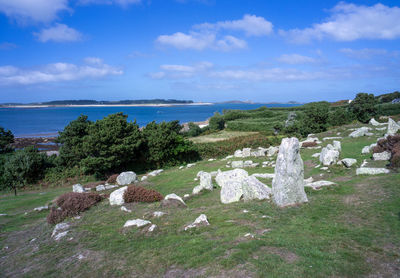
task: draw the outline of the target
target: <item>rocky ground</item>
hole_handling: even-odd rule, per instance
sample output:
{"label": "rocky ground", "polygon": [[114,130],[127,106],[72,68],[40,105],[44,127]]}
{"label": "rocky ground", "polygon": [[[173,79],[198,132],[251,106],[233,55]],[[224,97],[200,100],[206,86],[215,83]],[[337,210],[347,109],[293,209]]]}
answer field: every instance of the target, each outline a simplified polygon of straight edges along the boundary
{"label": "rocky ground", "polygon": [[[118,203],[118,198],[110,197],[117,204],[111,205],[107,199],[79,216],[65,221],[68,226],[58,226],[57,234],[53,234],[55,227],[46,223],[46,209],[35,212],[34,208],[46,205],[58,195],[72,190],[72,186],[36,192],[25,192],[16,198],[10,195],[0,197],[0,219],[0,268],[1,276],[11,277],[64,276],[91,277],[400,277],[400,174],[392,170],[385,174],[371,175],[358,174],[362,168],[367,173],[376,171],[364,169],[386,169],[387,160],[372,160],[372,153],[365,150],[387,132],[387,127],[369,125],[349,125],[311,136],[306,140],[317,142],[316,146],[299,150],[304,166],[305,191],[308,202],[299,205],[280,208],[269,198],[223,202],[218,179],[218,169],[224,172],[238,166],[271,189],[273,175],[278,164],[276,151],[266,150],[265,156],[253,155],[263,150],[251,150],[248,158],[248,150],[240,150],[228,158],[199,162],[193,165],[173,168],[137,177],[141,186],[158,190],[170,200],[176,198],[173,194],[181,197],[185,205],[170,206],[164,202],[147,204],[132,203],[126,204]],[[135,180],[127,173],[119,182],[123,184]],[[107,195],[117,188],[104,188]],[[350,137],[356,130],[363,135]],[[84,186],[75,190],[84,190]]]}

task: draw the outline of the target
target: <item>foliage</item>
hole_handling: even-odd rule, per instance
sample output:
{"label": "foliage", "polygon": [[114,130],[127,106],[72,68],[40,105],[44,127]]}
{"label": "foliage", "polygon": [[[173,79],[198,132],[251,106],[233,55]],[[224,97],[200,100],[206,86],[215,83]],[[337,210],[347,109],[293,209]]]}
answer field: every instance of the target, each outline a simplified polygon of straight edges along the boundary
{"label": "foliage", "polygon": [[374,147],[373,150],[374,153],[378,153],[382,152],[387,151],[391,153],[390,166],[394,168],[399,168],[400,166],[400,133],[398,136],[397,134],[393,136],[388,136],[387,138],[379,140],[377,143],[377,146]]}
{"label": "foliage", "polygon": [[377,108],[376,106],[377,102],[373,94],[362,93],[358,93],[355,99],[350,103],[349,107],[349,111],[353,113],[358,120],[363,123],[366,123],[373,117],[377,114]]}
{"label": "foliage", "polygon": [[220,158],[229,155],[233,154],[236,150],[248,147],[253,148],[264,147],[268,147],[272,145],[276,145],[280,143],[282,136],[266,136],[262,134],[255,134],[255,135],[235,137],[227,140],[217,142],[209,143],[200,143],[196,144],[197,149],[202,159],[209,158]]}
{"label": "foliage", "polygon": [[217,112],[210,118],[209,122],[209,126],[211,130],[215,130],[216,131],[224,129],[225,125],[225,121],[223,116]]}
{"label": "foliage", "polygon": [[386,103],[384,104],[380,104],[376,106],[378,115],[382,115],[389,116],[396,115],[400,114],[400,103],[393,103],[395,104],[390,103]]}
{"label": "foliage", "polygon": [[14,136],[10,130],[6,130],[2,127],[0,127],[0,153],[4,153],[10,151],[11,149],[9,146],[10,144],[14,142]]}
{"label": "foliage", "polygon": [[127,116],[122,113],[116,113],[97,121],[89,126],[88,136],[85,137],[81,151],[86,155],[80,162],[80,164],[86,173],[92,173],[101,176],[107,173],[115,172],[122,170],[138,160],[143,142],[142,136],[140,132],[139,127],[136,123],[127,122]]}
{"label": "foliage", "polygon": [[26,185],[34,183],[43,178],[47,167],[49,166],[46,154],[41,153],[33,147],[28,147],[24,149],[16,151],[14,154],[8,157],[4,165],[4,174],[5,186],[14,189],[15,195],[17,192],[17,188],[25,187]]}
{"label": "foliage", "polygon": [[123,196],[124,200],[126,203],[135,202],[155,202],[160,201],[164,198],[163,197],[160,193],[155,190],[151,189],[147,189],[143,187],[134,185],[132,186],[128,186],[127,190],[125,191]]}
{"label": "foliage", "polygon": [[88,209],[103,199],[99,194],[95,193],[80,193],[70,192],[64,194],[57,198],[56,203],[59,209],[52,208],[47,218],[47,222],[51,224],[56,224],[62,222],[65,218],[75,216],[84,211]]}
{"label": "foliage", "polygon": [[354,114],[351,113],[348,109],[344,108],[338,108],[336,109],[331,109],[328,116],[328,124],[333,127],[335,126],[339,126],[351,123],[355,118]]}
{"label": "foliage", "polygon": [[142,131],[145,141],[144,154],[144,158],[147,164],[155,166],[158,168],[165,164],[173,165],[183,161],[190,161],[198,158],[196,150],[192,142],[185,140],[183,136],[179,133],[181,129],[178,121],[173,121],[169,122],[163,122],[159,124],[152,122],[147,125]]}
{"label": "foliage", "polygon": [[71,166],[78,165],[82,159],[86,158],[86,153],[84,149],[84,142],[87,137],[89,133],[89,128],[92,124],[85,115],[81,115],[75,120],[70,122],[59,135],[56,142],[63,144],[60,149],[60,153],[59,158],[62,164],[66,166]]}
{"label": "foliage", "polygon": [[389,103],[393,100],[399,98],[400,98],[400,92],[396,91],[395,92],[386,94],[383,94],[375,97],[379,102],[380,103]]}
{"label": "foliage", "polygon": [[194,137],[198,136],[202,133],[202,129],[196,124],[195,124],[192,122],[191,121],[188,125],[189,129],[186,134],[186,135],[190,137]]}

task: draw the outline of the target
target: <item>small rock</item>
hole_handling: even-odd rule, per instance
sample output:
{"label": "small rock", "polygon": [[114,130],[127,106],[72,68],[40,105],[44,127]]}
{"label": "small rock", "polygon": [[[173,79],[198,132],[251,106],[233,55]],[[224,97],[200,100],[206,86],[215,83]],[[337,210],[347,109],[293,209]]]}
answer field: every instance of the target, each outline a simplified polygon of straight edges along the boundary
{"label": "small rock", "polygon": [[320,157],[320,154],[322,153],[315,153],[311,156],[315,158]]}
{"label": "small rock", "polygon": [[140,219],[136,219],[134,220],[130,220],[126,221],[126,222],[123,227],[128,227],[135,226],[139,228],[147,225],[151,224],[151,222],[147,220]]}
{"label": "small rock", "polygon": [[73,185],[73,192],[80,193],[84,193],[85,191],[85,190],[81,184],[77,184]]}
{"label": "small rock", "polygon": [[242,161],[232,161],[231,165],[233,169],[234,168],[243,168],[244,166],[244,162]]}
{"label": "small rock", "polygon": [[245,209],[241,212],[246,213],[250,212],[249,211]]}
{"label": "small rock", "polygon": [[182,199],[182,198],[177,195],[173,193],[166,196],[165,197],[163,201],[162,199],[161,205],[164,207],[187,207],[187,206],[183,200]]}
{"label": "small rock", "polygon": [[128,185],[132,183],[136,180],[137,176],[133,171],[129,171],[127,172],[123,172],[118,176],[116,180],[118,185]]}
{"label": "small rock", "polygon": [[110,205],[122,205],[124,204],[124,200],[123,196],[128,187],[126,186],[123,187],[116,190],[111,193],[109,199]]}
{"label": "small rock", "polygon": [[154,212],[153,213],[153,217],[159,218],[166,214],[165,212],[160,211],[156,211]]}
{"label": "small rock", "polygon": [[185,167],[189,168],[193,167],[197,164],[193,163],[191,164],[187,164],[187,166]]}
{"label": "small rock", "polygon": [[190,229],[202,226],[206,226],[210,225],[205,214],[201,214],[192,224],[188,225],[184,228],[185,231],[189,229]]}
{"label": "small rock", "polygon": [[370,147],[369,146],[365,146],[365,148],[364,146],[361,152],[363,154],[368,154],[370,151]]}
{"label": "small rock", "polygon": [[180,170],[186,168],[184,166],[180,166],[179,169]]}
{"label": "small rock", "polygon": [[116,185],[105,185],[105,189],[107,190],[119,187]]}
{"label": "small rock", "polygon": [[34,211],[36,211],[40,212],[44,210],[48,210],[50,208],[47,206],[40,206],[42,207],[38,207],[34,208]]}
{"label": "small rock", "polygon": [[320,189],[322,187],[330,186],[335,185],[335,183],[328,181],[320,180],[322,181],[311,182],[313,183],[308,183],[304,186],[306,187],[310,187],[315,190]]}
{"label": "small rock", "polygon": [[96,186],[96,191],[102,191],[106,190],[105,185],[100,185]]}
{"label": "small rock", "polygon": [[121,208],[121,212],[122,211],[126,212],[131,213],[132,211],[128,209],[124,206],[121,206],[120,210]]}
{"label": "small rock", "polygon": [[346,159],[342,159],[341,162],[344,166],[348,168],[355,164],[356,162],[357,164],[357,160],[352,158],[344,158]]}
{"label": "small rock", "polygon": [[142,176],[141,180],[142,182],[148,179],[148,177],[146,176]]}
{"label": "small rock", "polygon": [[71,226],[67,223],[58,223],[53,230],[51,237],[55,240],[57,241],[63,237],[67,235],[68,231],[66,230]]}
{"label": "small rock", "polygon": [[385,152],[378,153],[374,153],[373,156],[373,160],[380,161],[390,160],[391,157],[391,153],[387,151],[383,151]]}
{"label": "small rock", "polygon": [[158,228],[157,225],[153,224],[148,228],[148,232],[153,232]]}
{"label": "small rock", "polygon": [[148,174],[150,176],[156,176],[160,174],[165,170],[162,169],[157,170],[153,171]]}
{"label": "small rock", "polygon": [[362,127],[360,128],[359,128],[355,130],[351,133],[350,133],[349,137],[355,138],[364,136],[368,135],[370,128],[366,127]]}

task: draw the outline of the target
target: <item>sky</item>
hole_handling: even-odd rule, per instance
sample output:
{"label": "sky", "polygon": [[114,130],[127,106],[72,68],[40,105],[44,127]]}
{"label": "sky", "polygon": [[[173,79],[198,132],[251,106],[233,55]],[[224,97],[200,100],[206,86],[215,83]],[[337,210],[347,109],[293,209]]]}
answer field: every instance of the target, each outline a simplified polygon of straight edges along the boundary
{"label": "sky", "polygon": [[265,0],[0,0],[0,103],[20,102],[24,103],[71,99],[115,100],[164,98],[211,102],[234,100],[265,102],[309,101],[351,99],[359,92],[379,94],[400,90],[400,3],[396,1],[365,1]]}

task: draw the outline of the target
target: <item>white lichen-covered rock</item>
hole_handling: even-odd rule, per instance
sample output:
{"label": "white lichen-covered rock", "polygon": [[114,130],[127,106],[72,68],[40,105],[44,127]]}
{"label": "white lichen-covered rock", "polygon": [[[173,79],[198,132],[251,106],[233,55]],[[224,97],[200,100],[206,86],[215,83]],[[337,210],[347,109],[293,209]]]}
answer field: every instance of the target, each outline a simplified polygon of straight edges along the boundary
{"label": "white lichen-covered rock", "polygon": [[339,151],[335,150],[330,144],[327,147],[323,148],[322,148],[320,156],[320,161],[323,165],[328,166],[333,164],[336,163],[339,157]]}
{"label": "white lichen-covered rock", "polygon": [[236,202],[240,200],[243,195],[243,181],[231,181],[227,184],[221,188],[220,197],[221,202],[225,204]]}
{"label": "white lichen-covered rock", "polygon": [[154,212],[153,213],[153,217],[159,218],[166,214],[165,212],[160,211],[156,211]]}
{"label": "white lichen-covered rock", "polygon": [[193,167],[197,164],[194,163],[190,163],[192,164],[187,164],[187,166],[185,167],[189,168]]}
{"label": "white lichen-covered rock", "polygon": [[116,185],[105,185],[105,189],[107,190],[119,187]]}
{"label": "white lichen-covered rock", "polygon": [[242,150],[236,150],[234,153],[234,157],[238,157],[239,158],[243,157],[243,155]]}
{"label": "white lichen-covered rock", "polygon": [[311,156],[314,158],[319,158],[321,153],[315,153]]}
{"label": "white lichen-covered rock", "polygon": [[130,220],[126,221],[123,227],[128,227],[135,226],[139,228],[147,225],[151,224],[151,222],[147,220],[140,219],[136,219],[134,220]]}
{"label": "white lichen-covered rock", "polygon": [[242,161],[232,161],[231,166],[233,168],[243,168],[244,166],[244,162]]}
{"label": "white lichen-covered rock", "polygon": [[248,161],[244,161],[243,166],[246,167],[251,167],[253,165],[253,161],[251,160],[246,160]]}
{"label": "white lichen-covered rock", "polygon": [[194,222],[192,224],[188,225],[184,228],[185,231],[190,229],[202,226],[206,226],[210,225],[208,221],[207,216],[205,214],[201,214],[200,216],[196,218]]}
{"label": "white lichen-covered rock", "polygon": [[73,192],[80,193],[84,193],[85,191],[84,187],[80,184],[75,184],[71,187],[73,187]]}
{"label": "white lichen-covered rock", "polygon": [[142,176],[141,179],[142,182],[147,180],[149,178],[146,176]]}
{"label": "white lichen-covered rock", "polygon": [[391,153],[387,151],[383,151],[385,152],[378,153],[374,153],[373,156],[373,160],[381,161],[390,160],[391,156]]}
{"label": "white lichen-covered rock", "polygon": [[273,179],[275,175],[276,174],[270,173],[257,173],[250,175],[257,178],[261,178],[268,179],[266,178],[270,179]]}
{"label": "white lichen-covered rock", "polygon": [[67,235],[68,231],[66,230],[71,226],[67,223],[58,223],[53,230],[51,237],[55,240],[57,241],[63,237]]}
{"label": "white lichen-covered rock", "polygon": [[276,163],[275,172],[275,176],[272,182],[272,193],[274,202],[277,206],[281,207],[303,203],[308,201],[304,188],[304,167],[302,159],[300,155],[300,147],[298,139],[293,137],[294,138],[284,138],[281,143]]}
{"label": "white lichen-covered rock", "polygon": [[121,212],[122,211],[126,212],[131,213],[132,211],[128,209],[124,206],[121,206],[120,210],[121,208]]}
{"label": "white lichen-covered rock", "polygon": [[324,136],[323,141],[330,140],[334,140],[337,139],[335,140],[341,139],[343,138],[339,136],[335,136],[337,137],[325,137]]}
{"label": "white lichen-covered rock", "polygon": [[136,176],[137,177],[135,173],[131,171],[127,171],[129,172],[124,172],[119,175],[118,176],[116,180],[118,185],[128,185],[132,183],[136,180]]}
{"label": "white lichen-covered rock", "polygon": [[361,152],[362,154],[366,154],[370,153],[370,146],[367,146],[363,147],[363,148]]}
{"label": "white lichen-covered rock", "polygon": [[340,152],[341,150],[341,142],[339,141],[334,140],[332,144],[333,144],[333,148],[338,151]]}
{"label": "white lichen-covered rock", "polygon": [[215,180],[220,187],[224,187],[225,185],[229,185],[230,182],[235,181],[241,181],[245,180],[248,176],[248,172],[242,169],[235,169],[230,171],[218,172],[218,173]]}
{"label": "white lichen-covered rock", "polygon": [[48,210],[50,208],[47,206],[42,206],[34,208],[34,211],[40,212],[44,210]]}
{"label": "white lichen-covered rock", "polygon": [[386,174],[390,172],[388,169],[384,168],[372,168],[362,167],[357,169],[356,172],[357,175],[371,175]]}
{"label": "white lichen-covered rock", "polygon": [[269,157],[276,155],[279,150],[279,148],[274,146],[271,146],[268,148],[267,155]]}
{"label": "white lichen-covered rock", "polygon": [[245,158],[246,157],[250,157],[251,155],[251,148],[243,148],[242,152],[242,156]]}
{"label": "white lichen-covered rock", "polygon": [[102,191],[106,190],[105,185],[100,185],[96,186],[96,191]]}
{"label": "white lichen-covered rock", "polygon": [[211,174],[203,171],[200,171],[198,174],[199,179],[200,177],[200,185],[196,186],[193,190],[193,194],[198,194],[200,191],[205,190],[213,190],[212,178]]}
{"label": "white lichen-covered rock", "polygon": [[150,225],[150,226],[147,231],[149,232],[153,232],[157,230],[158,228],[158,226],[154,224]]}
{"label": "white lichen-covered rock", "polygon": [[387,123],[381,123],[377,121],[373,118],[369,121],[369,125],[370,123],[371,125],[376,126],[384,125]]}
{"label": "white lichen-covered rock", "polygon": [[128,187],[126,186],[123,187],[118,189],[114,191],[110,194],[109,199],[110,205],[122,205],[124,204],[124,200],[123,196]]}
{"label": "white lichen-covered rock", "polygon": [[257,199],[258,200],[270,199],[270,194],[271,196],[272,192],[271,188],[266,185],[258,180],[257,178],[253,176],[248,176],[242,184],[243,198],[246,201],[253,200]]}
{"label": "white lichen-covered rock", "polygon": [[357,160],[352,158],[345,158],[341,160],[341,162],[344,166],[348,168],[355,164],[356,162],[357,164]]}
{"label": "white lichen-covered rock", "polygon": [[318,181],[317,181],[309,183],[306,184],[305,187],[311,187],[312,189],[317,190],[323,187],[325,187],[335,185],[335,183],[333,182],[322,180]]}
{"label": "white lichen-covered rock", "polygon": [[387,131],[387,135],[394,135],[396,134],[399,129],[400,131],[400,125],[396,123],[393,119],[389,118],[388,123]]}
{"label": "white lichen-covered rock", "polygon": [[349,137],[355,138],[364,136],[368,135],[370,128],[366,127],[362,127],[360,128],[359,128],[355,130],[351,133],[350,133]]}
{"label": "white lichen-covered rock", "polygon": [[186,203],[184,202],[182,198],[174,193],[166,195],[162,203],[162,205],[165,206],[175,206],[186,207]]}
{"label": "white lichen-covered rock", "polygon": [[161,169],[158,169],[160,170],[155,170],[149,173],[148,175],[151,176],[156,176],[163,172],[165,170]]}

